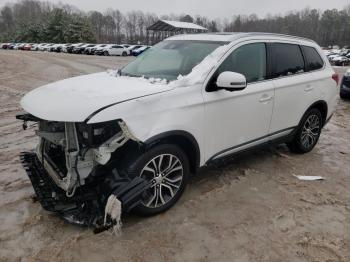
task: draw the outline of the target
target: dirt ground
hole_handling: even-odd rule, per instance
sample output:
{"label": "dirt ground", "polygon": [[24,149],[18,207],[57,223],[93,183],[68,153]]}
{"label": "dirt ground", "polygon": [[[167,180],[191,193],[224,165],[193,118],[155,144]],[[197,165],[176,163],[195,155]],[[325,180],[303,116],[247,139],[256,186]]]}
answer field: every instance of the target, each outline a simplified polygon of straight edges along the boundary
{"label": "dirt ground", "polygon": [[[131,215],[123,218],[124,225],[121,236],[113,236],[108,231],[94,236],[91,230],[69,225],[54,215],[43,210],[38,203],[32,203],[33,190],[27,177],[19,162],[18,152],[32,149],[37,141],[32,130],[22,131],[20,122],[15,120],[14,115],[20,111],[19,100],[26,92],[46,83],[77,75],[100,71],[125,64],[131,58],[109,57],[98,57],[13,51],[0,51],[0,261],[270,261],[350,261],[350,102],[340,101],[335,115],[325,128],[318,144],[311,154],[293,155],[284,146],[259,151],[255,153],[238,157],[216,166],[204,168],[194,177],[178,204],[166,213],[151,218],[141,218]],[[299,181],[292,175],[320,175],[325,177],[325,181]]]}

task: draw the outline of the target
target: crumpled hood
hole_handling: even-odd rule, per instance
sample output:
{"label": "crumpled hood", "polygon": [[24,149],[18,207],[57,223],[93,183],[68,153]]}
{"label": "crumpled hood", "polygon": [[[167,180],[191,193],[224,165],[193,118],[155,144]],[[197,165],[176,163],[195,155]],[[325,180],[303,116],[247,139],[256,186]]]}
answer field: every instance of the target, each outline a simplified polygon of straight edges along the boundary
{"label": "crumpled hood", "polygon": [[30,92],[23,97],[21,101],[22,108],[27,112],[41,119],[53,121],[76,122],[82,122],[95,112],[100,109],[113,104],[119,103],[138,98],[167,91],[173,89],[169,85],[160,83],[150,83],[147,79],[127,77],[117,77],[107,72],[99,73],[81,76],[63,80],[40,87]]}

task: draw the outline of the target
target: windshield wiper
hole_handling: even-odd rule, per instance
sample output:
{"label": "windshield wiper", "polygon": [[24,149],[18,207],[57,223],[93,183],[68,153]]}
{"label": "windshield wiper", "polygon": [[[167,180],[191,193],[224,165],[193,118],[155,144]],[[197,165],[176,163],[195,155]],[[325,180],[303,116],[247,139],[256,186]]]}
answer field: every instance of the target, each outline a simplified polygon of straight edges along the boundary
{"label": "windshield wiper", "polygon": [[142,76],[134,74],[126,73],[122,71],[120,71],[120,75],[122,76],[137,77],[142,77]]}

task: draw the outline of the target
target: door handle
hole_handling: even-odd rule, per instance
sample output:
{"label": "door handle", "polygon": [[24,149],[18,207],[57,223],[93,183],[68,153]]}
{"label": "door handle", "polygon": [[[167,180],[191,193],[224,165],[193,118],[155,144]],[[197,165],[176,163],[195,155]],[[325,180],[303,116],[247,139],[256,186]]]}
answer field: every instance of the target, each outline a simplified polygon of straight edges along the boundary
{"label": "door handle", "polygon": [[270,96],[265,94],[265,95],[262,96],[259,100],[259,102],[263,103],[269,101],[273,99],[273,96]]}
{"label": "door handle", "polygon": [[305,89],[304,90],[305,92],[309,92],[313,90],[315,88],[311,85],[307,85]]}

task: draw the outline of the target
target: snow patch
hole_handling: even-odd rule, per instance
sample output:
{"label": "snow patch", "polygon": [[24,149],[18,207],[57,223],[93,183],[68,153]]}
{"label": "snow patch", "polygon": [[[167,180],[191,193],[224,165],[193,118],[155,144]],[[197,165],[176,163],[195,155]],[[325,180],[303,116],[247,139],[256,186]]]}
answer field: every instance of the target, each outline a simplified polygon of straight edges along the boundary
{"label": "snow patch", "polygon": [[170,25],[176,28],[185,29],[190,29],[203,30],[207,31],[208,29],[199,25],[193,23],[177,21],[161,20],[161,21]]}
{"label": "snow patch", "polygon": [[292,175],[295,177],[300,180],[309,181],[324,180],[324,177],[320,176],[304,176]]}
{"label": "snow patch", "polygon": [[136,77],[122,76],[119,75],[119,69],[111,69],[107,70],[107,72],[110,76],[117,77],[121,79],[127,79],[125,80],[131,79],[132,81],[134,80],[139,81],[145,83],[158,84],[165,85],[167,84],[167,80],[166,79],[156,78],[145,78],[144,76],[140,77]]}

